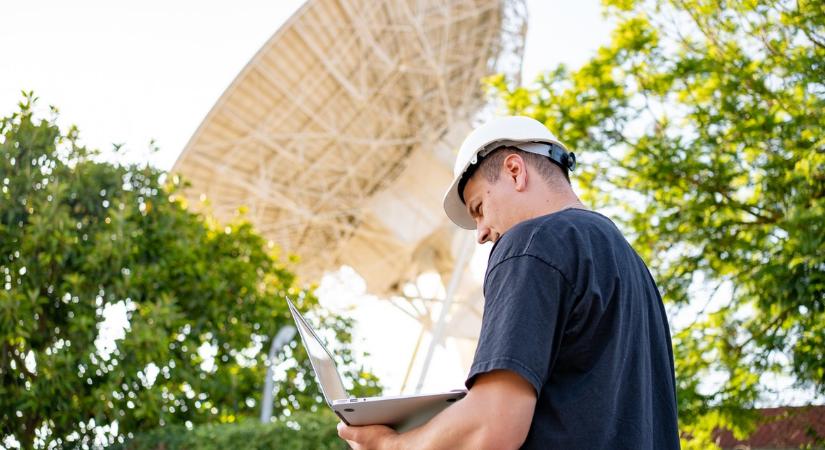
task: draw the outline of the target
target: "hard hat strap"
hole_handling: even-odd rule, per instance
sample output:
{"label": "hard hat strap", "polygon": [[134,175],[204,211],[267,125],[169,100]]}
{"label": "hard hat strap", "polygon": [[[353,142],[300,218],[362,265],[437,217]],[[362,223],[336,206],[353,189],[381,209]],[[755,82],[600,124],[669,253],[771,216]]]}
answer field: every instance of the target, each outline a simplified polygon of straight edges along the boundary
{"label": "hard hat strap", "polygon": [[476,162],[471,164],[467,167],[462,175],[457,188],[459,197],[462,203],[466,204],[463,192],[466,185],[480,165],[485,155],[478,154],[476,157]]}
{"label": "hard hat strap", "polygon": [[499,142],[489,146],[477,152],[476,154],[462,175],[458,185],[458,194],[461,201],[466,204],[463,192],[467,182],[469,181],[475,172],[480,166],[484,158],[488,155],[501,148],[508,147],[513,147],[515,146],[505,143],[501,143]]}
{"label": "hard hat strap", "polygon": [[565,169],[571,171],[575,170],[577,163],[575,153],[566,151],[561,147],[555,144],[550,143],[549,146],[548,157]]}

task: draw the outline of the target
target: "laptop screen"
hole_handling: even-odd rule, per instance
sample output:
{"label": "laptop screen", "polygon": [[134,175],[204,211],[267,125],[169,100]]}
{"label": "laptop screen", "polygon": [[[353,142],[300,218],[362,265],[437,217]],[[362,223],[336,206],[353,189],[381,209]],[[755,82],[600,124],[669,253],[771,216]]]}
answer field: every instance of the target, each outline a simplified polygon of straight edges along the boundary
{"label": "laptop screen", "polygon": [[349,398],[344,387],[332,357],[323,345],[313,330],[288,298],[287,301],[303,343],[324,395],[327,403],[331,405],[334,400],[344,399]]}

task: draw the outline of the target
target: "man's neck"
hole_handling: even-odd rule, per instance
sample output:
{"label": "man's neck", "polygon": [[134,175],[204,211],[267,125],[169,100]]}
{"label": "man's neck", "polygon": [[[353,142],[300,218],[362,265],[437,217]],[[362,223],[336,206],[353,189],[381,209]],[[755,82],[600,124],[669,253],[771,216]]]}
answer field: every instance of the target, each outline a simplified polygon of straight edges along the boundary
{"label": "man's neck", "polygon": [[541,196],[539,201],[535,203],[537,207],[535,213],[534,217],[550,214],[567,209],[573,208],[586,209],[585,205],[580,200],[573,191],[568,189],[566,192],[546,192],[545,195]]}

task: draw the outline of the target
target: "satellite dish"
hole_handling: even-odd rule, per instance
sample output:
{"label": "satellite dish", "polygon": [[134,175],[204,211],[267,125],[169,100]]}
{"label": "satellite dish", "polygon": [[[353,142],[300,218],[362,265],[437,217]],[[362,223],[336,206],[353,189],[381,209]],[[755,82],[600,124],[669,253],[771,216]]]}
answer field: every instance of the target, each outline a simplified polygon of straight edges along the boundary
{"label": "satellite dish", "polygon": [[525,0],[510,1],[498,0],[309,0],[262,47],[222,95],[187,144],[172,170],[192,183],[186,194],[196,207],[203,194],[209,199],[211,211],[219,220],[230,220],[245,206],[248,218],[264,236],[288,253],[298,255],[297,274],[309,281],[343,265],[351,266],[365,279],[368,291],[381,297],[401,294],[404,285],[426,271],[437,271],[446,282],[462,274],[464,269],[454,267],[467,234],[450,223],[441,209],[442,194],[451,181],[454,152],[485,105],[481,81],[487,75],[503,72],[515,77],[520,71],[526,25]]}

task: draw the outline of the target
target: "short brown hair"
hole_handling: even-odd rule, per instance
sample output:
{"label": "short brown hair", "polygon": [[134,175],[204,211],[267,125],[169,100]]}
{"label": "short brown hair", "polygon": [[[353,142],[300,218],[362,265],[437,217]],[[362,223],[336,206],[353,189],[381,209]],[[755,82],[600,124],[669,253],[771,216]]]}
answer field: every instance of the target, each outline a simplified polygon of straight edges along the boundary
{"label": "short brown hair", "polygon": [[485,179],[491,183],[498,181],[501,171],[501,167],[505,158],[511,154],[516,154],[522,157],[526,163],[536,169],[542,178],[548,183],[555,183],[562,177],[569,186],[570,182],[568,172],[548,157],[534,153],[524,151],[512,146],[504,146],[496,149],[485,156],[476,164],[468,168],[461,180],[458,187],[458,192],[462,201],[464,201],[463,191],[466,184],[476,171],[480,170]]}

